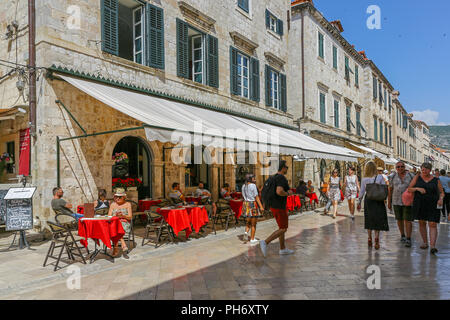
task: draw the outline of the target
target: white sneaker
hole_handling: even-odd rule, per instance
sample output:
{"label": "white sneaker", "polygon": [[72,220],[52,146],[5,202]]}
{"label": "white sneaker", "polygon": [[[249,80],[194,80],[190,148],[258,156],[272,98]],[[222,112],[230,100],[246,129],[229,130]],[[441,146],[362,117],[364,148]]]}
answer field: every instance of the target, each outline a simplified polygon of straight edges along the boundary
{"label": "white sneaker", "polygon": [[243,236],[243,241],[248,241],[249,240],[249,236],[248,233],[245,232]]}
{"label": "white sneaker", "polygon": [[294,253],[296,251],[288,249],[286,248],[287,249],[280,250],[279,253],[281,255],[289,255]]}
{"label": "white sneaker", "polygon": [[253,239],[255,240],[250,240],[250,244],[253,245],[255,245],[259,243],[259,240]]}
{"label": "white sneaker", "polygon": [[260,248],[264,257],[266,257],[267,251],[267,245],[265,241],[266,240],[262,240],[258,243],[260,243]]}

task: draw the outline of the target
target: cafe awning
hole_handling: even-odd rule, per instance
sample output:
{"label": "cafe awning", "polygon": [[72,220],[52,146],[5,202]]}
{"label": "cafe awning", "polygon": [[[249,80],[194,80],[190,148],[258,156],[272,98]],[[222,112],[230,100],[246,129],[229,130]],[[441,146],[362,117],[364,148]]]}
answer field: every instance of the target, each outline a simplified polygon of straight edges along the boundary
{"label": "cafe awning", "polygon": [[320,158],[347,161],[354,161],[362,155],[349,149],[326,144],[303,134],[297,131],[208,109],[154,96],[93,81],[57,74],[61,78],[75,87],[107,105],[144,123],[146,127],[146,135],[149,141],[171,142],[175,144],[186,145],[195,144],[198,139],[203,139],[202,144],[211,147],[274,153],[278,154],[295,155],[301,158]]}
{"label": "cafe awning", "polygon": [[387,157],[381,153],[367,147],[359,145],[349,142],[351,145],[361,150],[364,154],[370,158],[374,159],[376,157],[382,159]]}

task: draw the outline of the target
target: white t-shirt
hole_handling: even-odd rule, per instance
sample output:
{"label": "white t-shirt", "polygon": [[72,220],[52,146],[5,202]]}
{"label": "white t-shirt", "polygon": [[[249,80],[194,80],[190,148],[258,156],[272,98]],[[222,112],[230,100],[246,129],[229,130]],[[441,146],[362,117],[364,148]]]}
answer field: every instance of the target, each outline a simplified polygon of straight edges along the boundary
{"label": "white t-shirt", "polygon": [[[201,197],[203,199],[208,198],[210,197],[210,192],[206,189],[200,189],[198,188],[195,193],[196,198],[197,197]],[[207,196],[202,194],[205,192],[207,192],[209,195]]]}
{"label": "white t-shirt", "polygon": [[244,200],[249,202],[253,202],[255,201],[257,196],[259,195],[257,187],[255,184],[251,183],[252,184],[247,184],[242,187],[242,193]]}

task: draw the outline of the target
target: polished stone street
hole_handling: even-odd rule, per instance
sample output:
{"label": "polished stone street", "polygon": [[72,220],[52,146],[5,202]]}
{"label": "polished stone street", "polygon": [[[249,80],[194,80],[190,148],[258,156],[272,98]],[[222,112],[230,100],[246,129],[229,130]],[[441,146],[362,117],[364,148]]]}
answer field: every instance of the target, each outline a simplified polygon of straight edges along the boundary
{"label": "polished stone street", "polygon": [[[232,228],[227,231],[176,244],[168,244],[156,249],[152,246],[140,247],[140,237],[136,238],[138,245],[130,254],[130,259],[118,258],[113,262],[101,257],[91,265],[75,264],[80,267],[82,276],[79,289],[68,290],[67,283],[70,275],[68,267],[53,273],[53,266],[41,267],[49,242],[33,246],[34,251],[26,250],[0,253],[0,299],[193,299],[197,300],[218,299],[367,299],[450,299],[450,244],[449,223],[440,224],[438,244],[439,253],[435,256],[420,248],[418,225],[414,224],[413,248],[405,248],[400,239],[393,216],[389,216],[391,232],[382,235],[381,250],[368,249],[366,232],[363,227],[364,219],[360,213],[352,223],[344,206],[339,209],[341,215],[336,219],[313,212],[290,217],[287,246],[295,250],[295,254],[288,256],[279,256],[277,241],[269,245],[267,258],[263,258],[258,246],[251,246],[240,240],[244,227]],[[263,239],[276,229],[276,221],[270,220],[258,224],[257,237]],[[376,284],[367,270],[372,265],[380,267],[381,276],[381,289],[369,290],[367,283]]]}

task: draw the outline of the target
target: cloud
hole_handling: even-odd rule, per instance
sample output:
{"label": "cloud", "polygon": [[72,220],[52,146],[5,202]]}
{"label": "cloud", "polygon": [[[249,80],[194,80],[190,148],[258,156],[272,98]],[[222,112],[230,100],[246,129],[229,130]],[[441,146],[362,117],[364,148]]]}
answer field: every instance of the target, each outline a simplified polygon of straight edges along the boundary
{"label": "cloud", "polygon": [[429,109],[422,111],[414,111],[410,112],[414,115],[414,120],[419,120],[424,121],[427,125],[432,126],[434,126],[439,125],[437,126],[446,125],[450,125],[447,123],[439,122],[440,118],[440,114],[438,111],[434,111]]}

